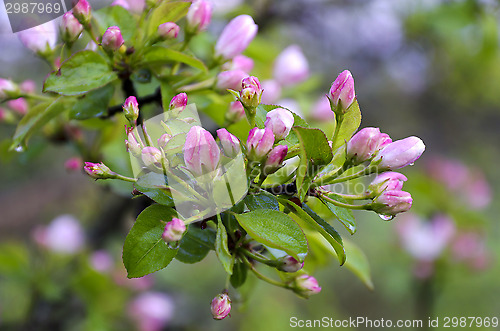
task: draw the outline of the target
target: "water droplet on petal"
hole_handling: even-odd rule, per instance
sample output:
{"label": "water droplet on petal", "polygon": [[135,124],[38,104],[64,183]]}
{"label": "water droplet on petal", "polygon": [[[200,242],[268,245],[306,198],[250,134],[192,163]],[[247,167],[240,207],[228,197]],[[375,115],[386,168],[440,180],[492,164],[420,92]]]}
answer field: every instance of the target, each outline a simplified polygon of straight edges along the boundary
{"label": "water droplet on petal", "polygon": [[413,162],[408,165],[412,166],[414,165],[414,164]]}
{"label": "water droplet on petal", "polygon": [[394,215],[390,215],[378,214],[381,219],[385,221],[388,221],[392,220],[395,216]]}
{"label": "water droplet on petal", "polygon": [[25,151],[25,147],[22,145],[18,145],[15,149],[15,151],[20,153]]}

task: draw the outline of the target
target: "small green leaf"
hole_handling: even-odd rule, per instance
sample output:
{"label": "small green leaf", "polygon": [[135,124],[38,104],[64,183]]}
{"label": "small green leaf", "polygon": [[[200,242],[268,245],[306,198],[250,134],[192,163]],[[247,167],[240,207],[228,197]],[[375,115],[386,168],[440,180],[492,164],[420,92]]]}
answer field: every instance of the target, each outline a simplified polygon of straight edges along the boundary
{"label": "small green leaf", "polygon": [[179,249],[175,258],[184,263],[195,263],[200,261],[207,255],[209,251],[215,249],[216,233],[212,228],[201,229],[198,225],[191,224],[181,240]]}
{"label": "small green leaf", "polygon": [[200,60],[193,56],[188,55],[184,53],[160,46],[153,46],[148,49],[144,55],[143,59],[142,64],[150,64],[170,62],[180,62],[188,65],[194,68],[207,72],[208,70],[204,63]]}
{"label": "small green leaf", "polygon": [[257,194],[253,195],[254,194],[248,194],[243,201],[244,201],[247,206],[251,211],[259,209],[268,209],[279,210],[279,205],[277,200],[275,196],[265,191],[262,191]]}
{"label": "small green leaf", "polygon": [[219,215],[218,219],[217,232],[215,244],[215,249],[217,256],[224,268],[227,273],[231,275],[233,272],[233,268],[234,260],[229,252],[228,245],[227,233]]}
{"label": "small green leaf", "polygon": [[96,117],[102,116],[107,114],[108,106],[111,99],[113,95],[114,89],[113,84],[109,84],[105,86],[96,90],[90,92],[77,100],[77,101],[69,113],[70,117],[77,120],[83,120]]}
{"label": "small green leaf", "polygon": [[351,241],[345,240],[344,245],[345,249],[348,255],[345,265],[345,267],[352,271],[370,290],[374,290],[374,286],[372,281],[371,276],[370,266],[367,258],[363,251],[355,244]]}
{"label": "small green leaf", "polygon": [[51,120],[63,112],[71,101],[60,97],[51,102],[44,102],[30,109],[28,113],[21,119],[14,134],[10,148],[12,150],[18,148],[18,147],[25,148],[31,135],[41,128]]}
{"label": "small green leaf", "polygon": [[236,262],[233,268],[233,273],[230,278],[230,282],[233,287],[237,288],[241,286],[245,283],[247,275],[247,271],[248,271],[247,267],[243,262],[239,261],[237,262]]}
{"label": "small green leaf", "polygon": [[98,24],[100,35],[103,35],[107,28],[113,26],[118,26],[125,41],[131,41],[136,29],[136,22],[134,18],[130,12],[124,8],[120,6],[113,6],[109,7],[105,7],[96,11],[92,13]]}
{"label": "small green leaf", "polygon": [[333,157],[332,151],[328,143],[328,141],[323,131],[314,128],[294,127],[293,130],[296,134],[299,140],[300,148],[300,163],[297,172],[297,177],[296,182],[299,196],[302,202],[304,200],[313,178],[320,171],[327,165],[329,164]]}
{"label": "small green leaf", "polygon": [[[350,233],[353,234],[356,232],[356,224],[354,216],[352,211],[353,210],[337,206],[325,200],[320,198],[320,199],[328,208],[333,214],[337,220],[341,222]],[[333,193],[326,196],[332,199],[343,203],[347,203],[347,201],[341,197]]]}
{"label": "small green leaf", "polygon": [[53,72],[48,76],[44,83],[43,92],[54,92],[63,95],[79,95],[101,87],[117,79],[117,73],[112,71],[105,58],[93,51],[87,50],[75,54],[61,65],[60,69]]}
{"label": "small green leaf", "polygon": [[344,264],[346,260],[346,255],[342,239],[338,232],[329,224],[325,221],[311,209],[305,204],[302,204],[302,209],[297,205],[289,200],[283,199],[278,200],[283,204],[290,208],[294,214],[295,214],[308,225],[322,235],[328,242],[337,254],[339,261],[340,265]]}
{"label": "small green leaf", "polygon": [[162,269],[170,263],[177,253],[177,249],[172,249],[163,241],[162,236],[166,222],[167,222],[177,215],[174,209],[160,205],[155,204],[142,211],[126,238],[123,249],[123,262],[128,274],[128,278],[138,278]]}
{"label": "small green leaf", "polygon": [[356,131],[358,129],[361,122],[361,114],[358,102],[355,100],[347,110],[344,116],[336,142],[332,149],[335,150],[349,141],[352,136]]}
{"label": "small green leaf", "polygon": [[238,222],[247,232],[252,238],[261,243],[270,247],[282,250],[302,262],[307,254],[308,248],[306,238],[302,230],[294,220],[282,212],[269,209],[259,209],[247,213],[236,215]]}
{"label": "small green leaf", "polygon": [[168,22],[176,22],[187,14],[191,2],[181,1],[163,1],[158,7],[154,9],[148,20],[148,26],[147,31],[149,36],[156,34],[159,25]]}
{"label": "small green leaf", "polygon": [[174,201],[171,195],[170,190],[167,185],[167,179],[164,175],[152,172],[150,172],[144,175],[143,175],[138,178],[137,182],[134,183],[134,187],[139,191],[154,201],[162,205],[173,207],[174,205]]}

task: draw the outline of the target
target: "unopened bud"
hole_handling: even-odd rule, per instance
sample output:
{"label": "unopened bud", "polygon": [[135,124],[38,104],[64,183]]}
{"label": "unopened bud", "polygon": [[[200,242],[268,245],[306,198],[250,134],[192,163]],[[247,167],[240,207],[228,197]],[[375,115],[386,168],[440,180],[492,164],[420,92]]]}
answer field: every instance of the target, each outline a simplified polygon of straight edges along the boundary
{"label": "unopened bud", "polygon": [[177,218],[173,218],[172,220],[165,225],[164,231],[162,235],[163,240],[167,243],[176,242],[182,239],[182,237],[186,229],[185,223],[181,220]]}
{"label": "unopened bud", "polygon": [[142,149],[142,153],[141,154],[142,160],[145,166],[148,167],[154,166],[158,168],[162,168],[162,154],[160,150],[154,147],[146,147]]}
{"label": "unopened bud", "polygon": [[205,0],[195,0],[191,5],[188,12],[186,16],[187,22],[187,27],[190,32],[195,33],[202,31],[206,29],[211,20],[212,12],[212,7],[210,2]]}
{"label": "unopened bud", "polygon": [[173,39],[177,38],[180,29],[178,25],[176,23],[172,22],[165,22],[167,23],[160,24],[158,27],[158,34],[161,38],[165,40],[169,39]]}
{"label": "unopened bud", "polygon": [[223,149],[225,155],[230,158],[236,157],[239,154],[241,149],[239,140],[233,135],[223,128],[216,131]]}
{"label": "unopened bud", "polygon": [[91,177],[97,179],[106,179],[113,178],[115,177],[115,173],[113,172],[105,165],[102,162],[100,163],[85,162],[84,171]]}
{"label": "unopened bud", "polygon": [[0,78],[0,101],[6,100],[18,97],[20,94],[19,87],[10,80]]}
{"label": "unopened bud", "polygon": [[186,141],[183,149],[184,155],[184,159],[186,166],[194,175],[199,176],[212,172],[217,168],[220,158],[220,150],[211,134],[206,130],[199,126],[193,126],[189,131],[186,137]]}
{"label": "unopened bud", "polygon": [[274,144],[274,135],[269,128],[261,129],[254,127],[249,133],[247,141],[247,151],[249,159],[253,161],[262,161],[265,156],[270,152]]}
{"label": "unopened bud", "polygon": [[107,29],[103,35],[101,43],[101,45],[103,49],[109,52],[114,52],[118,50],[124,44],[124,40],[122,36],[120,28],[117,26],[112,26]]}
{"label": "unopened bud", "polygon": [[245,111],[243,106],[240,101],[234,101],[230,103],[228,111],[226,113],[226,117],[225,115],[226,120],[230,122],[230,123],[234,123],[239,121],[245,117]]}
{"label": "unopened bud", "polygon": [[135,157],[140,157],[142,153],[143,145],[137,139],[134,132],[134,128],[132,127],[126,129],[127,136],[127,140],[125,140],[125,143],[128,151],[132,153]]}
{"label": "unopened bud", "polygon": [[346,70],[340,74],[333,83],[329,92],[328,98],[329,97],[331,106],[333,111],[339,114],[345,113],[346,110],[350,107],[353,102],[355,98],[354,81],[350,71]]}
{"label": "unopened bud", "polygon": [[242,80],[249,76],[246,72],[240,69],[233,69],[235,70],[221,71],[217,76],[216,88],[220,90],[232,89],[233,90],[240,90],[242,85]]}
{"label": "unopened bud", "polygon": [[404,191],[398,190],[390,190],[392,191],[385,190],[378,196],[373,200],[372,206],[372,210],[382,215],[394,216],[399,213],[408,211],[412,205],[412,198],[410,193]]}
{"label": "unopened bud", "polygon": [[274,65],[274,71],[273,71],[275,79],[283,86],[285,86],[297,84],[305,80],[309,75],[309,67],[308,62],[298,45],[292,45],[283,50],[282,52],[276,59]]}
{"label": "unopened bud", "polygon": [[138,117],[139,115],[139,106],[137,100],[135,96],[129,96],[125,101],[122,107],[125,116],[131,125],[135,126]]}
{"label": "unopened bud", "polygon": [[291,112],[285,109],[281,108],[277,108],[269,112],[268,112],[266,116],[265,127],[271,129],[277,141],[284,139],[287,137],[292,127],[294,122],[294,118]]}
{"label": "unopened bud", "polygon": [[79,22],[74,16],[71,12],[68,12],[63,15],[62,20],[60,27],[61,36],[64,42],[72,43],[77,40],[83,30],[83,25],[79,23]]}
{"label": "unopened bud", "polygon": [[380,150],[376,156],[372,161],[372,165],[376,166],[380,171],[398,169],[412,164],[421,156],[425,149],[425,145],[420,138],[413,136],[390,143]]}
{"label": "unopened bud", "polygon": [[86,27],[90,24],[91,16],[91,9],[90,4],[86,1],[88,0],[79,0],[77,4],[74,6],[73,10],[73,14],[76,19],[84,26]]}
{"label": "unopened bud", "polygon": [[311,295],[319,293],[321,291],[321,287],[318,284],[317,280],[313,277],[306,274],[299,276],[294,280],[294,291],[298,294],[302,296],[307,298]]}
{"label": "unopened bud", "polygon": [[230,317],[231,305],[231,300],[226,292],[218,295],[212,300],[211,305],[211,310],[213,318],[217,320],[221,320],[225,318],[229,315]]}
{"label": "unopened bud", "polygon": [[258,28],[251,17],[248,15],[240,15],[229,22],[223,30],[215,46],[215,54],[217,58],[219,56],[225,59],[231,59],[240,54],[246,49],[257,33]]}
{"label": "unopened bud", "polygon": [[347,160],[349,160],[355,165],[360,164],[374,157],[379,150],[392,142],[392,141],[388,135],[380,132],[379,128],[367,127],[356,133],[348,142],[346,152]]}
{"label": "unopened bud", "polygon": [[186,108],[188,99],[186,93],[180,93],[173,97],[170,102],[169,107],[170,110],[177,109],[180,111],[182,111]]}
{"label": "unopened bud", "polygon": [[169,142],[172,137],[170,134],[166,133],[165,132],[158,140],[158,147],[164,149],[165,151],[168,142]]}
{"label": "unopened bud", "polygon": [[27,101],[23,98],[16,98],[18,99],[9,100],[7,103],[8,107],[16,112],[21,115],[25,115],[28,111],[29,106]]}
{"label": "unopened bud", "polygon": [[260,103],[263,90],[257,77],[250,76],[242,79],[242,89],[240,92],[240,100],[242,104],[246,107],[251,108],[257,107]]}
{"label": "unopened bud", "polygon": [[291,273],[295,272],[302,269],[304,264],[303,262],[301,263],[293,257],[291,256],[286,256],[282,258],[281,257],[280,261],[282,264],[278,266],[278,270]]}
{"label": "unopened bud", "polygon": [[407,181],[407,177],[400,173],[394,172],[384,172],[376,177],[369,185],[369,190],[373,192],[377,195],[381,193],[386,190],[388,191],[397,190],[401,190],[405,181]]}

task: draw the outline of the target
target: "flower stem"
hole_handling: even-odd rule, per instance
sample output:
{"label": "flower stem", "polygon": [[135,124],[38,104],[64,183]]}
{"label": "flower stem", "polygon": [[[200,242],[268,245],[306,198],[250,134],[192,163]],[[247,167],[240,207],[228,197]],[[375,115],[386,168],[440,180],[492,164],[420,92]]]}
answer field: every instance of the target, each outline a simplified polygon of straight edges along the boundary
{"label": "flower stem", "polygon": [[325,200],[330,203],[339,207],[348,208],[346,209],[365,210],[370,209],[371,203],[369,204],[357,205],[353,205],[345,203],[340,202],[336,200],[330,198],[325,194],[323,194],[319,193],[320,198]]}
{"label": "flower stem", "polygon": [[255,269],[255,268],[248,260],[245,256],[241,256],[242,261],[243,261],[256,276],[258,278],[270,284],[280,287],[289,289],[290,287],[289,285],[272,279],[262,274]]}

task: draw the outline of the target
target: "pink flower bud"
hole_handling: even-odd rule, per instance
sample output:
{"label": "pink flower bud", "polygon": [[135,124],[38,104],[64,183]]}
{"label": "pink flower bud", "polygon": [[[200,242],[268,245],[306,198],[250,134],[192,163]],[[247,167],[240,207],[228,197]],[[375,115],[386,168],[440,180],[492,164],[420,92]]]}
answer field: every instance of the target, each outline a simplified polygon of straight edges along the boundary
{"label": "pink flower bud", "polygon": [[20,90],[24,93],[33,93],[35,92],[37,88],[36,83],[32,80],[26,80],[20,84]]}
{"label": "pink flower bud", "polygon": [[239,140],[233,135],[223,128],[216,131],[223,149],[225,155],[230,158],[234,158],[235,157],[239,154],[241,149]]}
{"label": "pink flower bud", "polygon": [[269,128],[261,129],[256,127],[249,131],[249,135],[247,141],[247,150],[249,159],[256,161],[261,161],[271,150],[274,144],[274,136],[273,132]]}
{"label": "pink flower bud", "polygon": [[237,55],[232,59],[233,60],[226,63],[222,66],[223,70],[241,70],[247,73],[251,72],[254,66],[254,60],[246,56],[239,54],[241,55]]}
{"label": "pink flower bud", "polygon": [[335,115],[331,108],[331,106],[328,98],[324,96],[322,96],[315,104],[312,109],[311,112],[311,116],[314,120],[319,121],[331,121],[335,119]]}
{"label": "pink flower bud", "polygon": [[282,86],[293,85],[304,81],[309,75],[309,67],[308,62],[298,45],[292,45],[283,50],[282,52],[276,59],[274,65],[274,77]]}
{"label": "pink flower bud", "polygon": [[117,26],[112,26],[107,29],[103,35],[102,39],[101,44],[104,50],[112,52],[116,51],[124,44],[124,40],[121,33],[120,28]]}
{"label": "pink flower bud", "polygon": [[186,93],[180,93],[173,97],[170,102],[169,107],[170,110],[177,109],[178,109],[181,111],[182,111],[186,108],[188,99]]}
{"label": "pink flower bud", "polygon": [[317,280],[313,277],[306,274],[296,277],[295,280],[295,286],[294,291],[300,295],[306,297],[306,298],[310,296],[311,295],[319,293],[321,291],[321,287],[318,284]]}
{"label": "pink flower bud", "polygon": [[8,107],[10,108],[16,112],[21,115],[25,115],[28,111],[29,106],[27,101],[23,98],[16,98],[18,99],[14,99],[7,102]]}
{"label": "pink flower bud", "polygon": [[142,160],[146,167],[149,167],[154,166],[160,168],[162,168],[162,154],[160,150],[154,147],[152,147],[148,146],[148,147],[143,148],[141,154]]}
{"label": "pink flower bud", "polygon": [[186,17],[187,21],[188,30],[189,30],[195,33],[205,30],[211,21],[212,9],[211,3],[205,0],[195,0],[191,5],[188,12]]}
{"label": "pink flower bud", "polygon": [[82,168],[83,162],[81,158],[77,157],[72,157],[65,161],[64,166],[67,171],[74,171],[78,170]]}
{"label": "pink flower bud", "polygon": [[0,101],[12,98],[18,96],[20,92],[19,87],[10,80],[0,78]]}
{"label": "pink flower bud", "polygon": [[102,162],[100,163],[85,162],[84,171],[91,177],[97,179],[105,179],[112,178],[114,177],[115,173],[113,172],[105,165]]}
{"label": "pink flower bud", "polygon": [[170,134],[166,133],[165,132],[158,140],[158,147],[164,149],[165,151],[167,143],[169,142],[172,137]]}
{"label": "pink flower bud", "polygon": [[425,149],[425,146],[422,140],[417,137],[413,136],[387,144],[387,145],[378,152],[377,156],[373,159],[372,164],[377,165],[379,170],[389,170],[398,169],[412,164],[421,156]]}
{"label": "pink flower bud", "polygon": [[328,96],[333,110],[338,112],[343,113],[350,107],[353,102],[355,98],[354,81],[350,71],[346,70],[340,74],[333,83],[329,92]]}
{"label": "pink flower bud", "polygon": [[[128,313],[136,324],[135,329],[141,331],[160,331],[165,329],[174,316],[175,305],[172,299],[168,295],[158,292],[144,292],[133,299],[128,306]],[[136,281],[143,278],[135,278]]]}
{"label": "pink flower bud", "polygon": [[302,269],[304,265],[303,261],[302,263],[301,263],[291,256],[286,256],[279,260],[283,263],[279,267],[278,265],[278,270],[291,273],[295,272]]}
{"label": "pink flower bud", "polygon": [[60,26],[60,30],[62,38],[65,42],[71,43],[77,40],[83,30],[83,25],[81,25],[71,12],[67,12],[62,16],[62,21]]}
{"label": "pink flower bud", "polygon": [[134,131],[135,130],[131,127],[126,129],[127,136],[127,140],[125,140],[125,143],[128,151],[132,153],[135,157],[137,157],[141,156],[143,147],[144,147],[136,138]]}
{"label": "pink flower bud", "polygon": [[346,152],[347,160],[349,160],[355,165],[360,164],[370,159],[383,147],[393,141],[388,137],[388,135],[380,132],[379,128],[367,127],[359,131],[351,138],[347,144],[347,148]]}
{"label": "pink flower bud", "polygon": [[285,109],[281,108],[277,108],[269,112],[268,112],[266,116],[265,127],[271,129],[277,141],[284,139],[287,137],[292,127],[294,122],[294,118],[291,112]]}
{"label": "pink flower bud", "polygon": [[211,310],[213,318],[217,320],[221,320],[225,318],[229,315],[230,317],[231,305],[231,300],[228,295],[227,293],[222,293],[217,296],[212,300],[211,305]]}
{"label": "pink flower bud", "polygon": [[394,172],[384,172],[376,177],[369,185],[369,190],[373,191],[377,195],[385,191],[401,190],[405,181],[407,181],[407,177],[400,173]]}
{"label": "pink flower bud", "polygon": [[398,190],[390,190],[392,191],[385,190],[378,196],[374,199],[372,205],[372,209],[379,214],[384,215],[390,216],[394,216],[399,213],[408,211],[412,205],[412,198],[410,193],[404,191]]}
{"label": "pink flower bud", "polygon": [[225,59],[231,59],[240,54],[246,49],[257,33],[258,28],[251,17],[248,15],[240,15],[229,22],[222,32],[215,46],[215,55],[223,57]]}
{"label": "pink flower bud", "polygon": [[46,23],[27,30],[21,31],[18,33],[18,37],[24,46],[36,53],[41,54],[47,54],[52,52],[56,45],[57,41],[57,33],[55,24],[52,20]]}
{"label": "pink flower bud", "polygon": [[263,170],[264,175],[268,175],[273,173],[277,171],[281,166],[287,154],[288,150],[288,146],[284,145],[277,145],[276,147],[272,149],[268,156],[264,165]]}
{"label": "pink flower bud", "polygon": [[241,88],[242,80],[249,76],[245,71],[238,69],[234,70],[222,71],[217,75],[217,79],[216,88],[220,90],[232,89],[233,90],[240,90]]}
{"label": "pink flower bud", "polygon": [[158,27],[158,35],[163,39],[173,39],[177,38],[180,29],[178,25],[176,23],[172,22],[165,22],[167,23],[160,24]]}
{"label": "pink flower bud", "polygon": [[104,250],[98,250],[94,252],[93,252],[89,259],[90,264],[93,269],[101,273],[106,273],[112,270],[114,263],[112,256],[106,251]]}
{"label": "pink flower bud", "polygon": [[183,221],[177,218],[173,218],[172,220],[165,225],[164,231],[162,235],[163,240],[167,243],[176,242],[180,240],[181,240],[183,235],[186,230],[186,227]]}
{"label": "pink flower bud", "polygon": [[242,89],[240,92],[240,100],[243,105],[250,108],[256,108],[260,103],[263,90],[257,77],[251,76],[242,79]]}
{"label": "pink flower bud", "polygon": [[226,118],[229,122],[234,123],[239,121],[245,117],[245,113],[244,108],[240,101],[235,101],[231,102],[228,110],[226,113]]}
{"label": "pink flower bud", "polygon": [[184,155],[184,160],[187,168],[194,174],[198,176],[212,172],[217,168],[220,158],[220,150],[211,134],[200,126],[193,126],[189,131],[186,137],[186,141],[183,149]]}
{"label": "pink flower bud", "polygon": [[133,125],[135,124],[137,119],[139,115],[139,106],[137,100],[135,96],[129,96],[125,101],[122,107],[123,109],[124,114],[127,119]]}
{"label": "pink flower bud", "polygon": [[261,102],[264,104],[276,104],[276,102],[280,99],[282,91],[281,85],[276,81],[274,80],[267,80],[262,82],[263,94],[262,92]]}
{"label": "pink flower bud", "polygon": [[88,0],[79,0],[77,4],[74,6],[73,10],[73,14],[76,19],[84,26],[88,26],[90,22],[91,18],[91,9],[90,4],[86,1]]}

